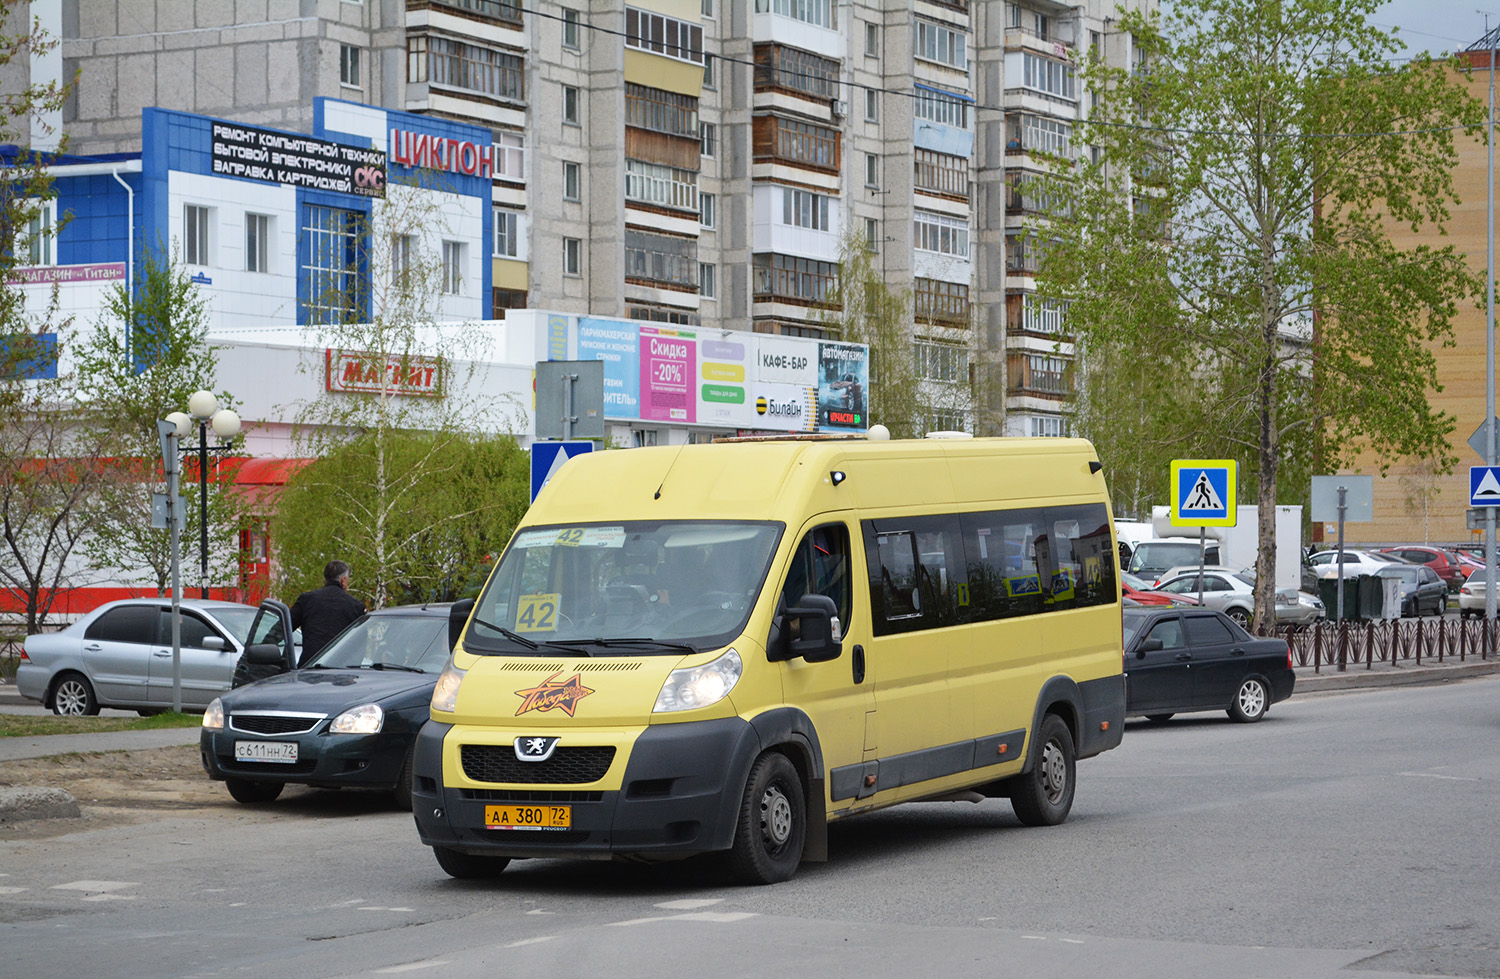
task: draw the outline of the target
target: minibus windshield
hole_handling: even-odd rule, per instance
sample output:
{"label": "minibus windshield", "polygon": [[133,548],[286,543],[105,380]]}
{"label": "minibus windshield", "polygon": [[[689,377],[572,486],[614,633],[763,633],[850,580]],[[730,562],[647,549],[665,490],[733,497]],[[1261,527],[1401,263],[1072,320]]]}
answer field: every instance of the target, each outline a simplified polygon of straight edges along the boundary
{"label": "minibus windshield", "polygon": [[784,526],[778,523],[719,521],[627,521],[527,528],[518,534],[477,602],[464,643],[472,653],[555,656],[561,651],[597,656],[671,654],[723,645],[742,631],[760,589]]}

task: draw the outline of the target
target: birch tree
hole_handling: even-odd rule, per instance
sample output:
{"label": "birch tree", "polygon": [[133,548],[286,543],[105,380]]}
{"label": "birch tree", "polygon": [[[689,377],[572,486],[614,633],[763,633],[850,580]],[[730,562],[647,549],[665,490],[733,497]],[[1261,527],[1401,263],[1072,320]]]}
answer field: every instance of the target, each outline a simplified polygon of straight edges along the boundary
{"label": "birch tree", "polygon": [[[1134,38],[1136,61],[1129,71],[1094,62],[1081,67],[1094,108],[1073,138],[1100,151],[1057,166],[1047,188],[1068,216],[1051,222],[1039,286],[1046,295],[1069,303],[1069,326],[1085,349],[1167,346],[1188,353],[1191,365],[1163,395],[1190,394],[1206,424],[1196,450],[1209,458],[1241,456],[1259,515],[1255,628],[1268,629],[1274,610],[1275,518],[1289,466],[1304,473],[1317,443],[1325,466],[1337,466],[1366,451],[1386,460],[1407,454],[1450,466],[1452,418],[1428,404],[1436,382],[1431,346],[1451,340],[1451,318],[1478,285],[1457,250],[1440,242],[1398,249],[1383,232],[1388,221],[1441,236],[1454,196],[1455,143],[1481,122],[1484,108],[1453,81],[1448,65],[1423,56],[1401,62],[1399,40],[1368,22],[1378,0],[1179,0],[1163,16],[1125,12],[1117,29]],[[1135,432],[1159,410],[1089,420],[1083,434],[1097,436],[1112,426]]]}

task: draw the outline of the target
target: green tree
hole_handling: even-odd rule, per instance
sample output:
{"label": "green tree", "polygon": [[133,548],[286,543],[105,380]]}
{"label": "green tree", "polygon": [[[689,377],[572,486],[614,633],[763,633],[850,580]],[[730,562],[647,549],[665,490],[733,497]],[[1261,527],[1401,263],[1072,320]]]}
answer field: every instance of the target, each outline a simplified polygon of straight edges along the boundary
{"label": "green tree", "polygon": [[1070,217],[1049,225],[1040,288],[1069,304],[1069,325],[1085,348],[1167,345],[1189,352],[1193,367],[1172,385],[1192,392],[1218,448],[1204,447],[1213,458],[1233,454],[1249,460],[1247,476],[1260,513],[1256,627],[1270,624],[1275,563],[1274,508],[1291,474],[1304,479],[1318,439],[1326,466],[1350,461],[1360,451],[1453,461],[1447,437],[1454,420],[1429,406],[1427,394],[1436,385],[1430,344],[1448,341],[1457,303],[1476,292],[1477,282],[1453,247],[1396,248],[1382,231],[1385,221],[1442,232],[1453,196],[1454,135],[1481,122],[1484,108],[1452,81],[1447,65],[1423,56],[1398,64],[1399,41],[1367,22],[1378,0],[1179,0],[1162,20],[1139,12],[1124,13],[1118,29],[1134,36],[1140,62],[1129,72],[1093,62],[1083,72],[1097,105],[1074,139],[1102,152],[1057,168],[1047,187]]}
{"label": "green tree", "polygon": [[[469,435],[451,432],[373,431],[340,445],[308,465],[291,479],[282,494],[272,526],[272,539],[276,541],[277,591],[287,599],[322,584],[324,564],[335,558],[349,562],[354,570],[351,590],[372,607],[414,602],[447,601],[475,592],[529,505],[529,457],[509,435]],[[378,479],[385,479],[385,495],[377,498],[369,491]],[[372,508],[387,508],[381,521]]]}
{"label": "green tree", "polygon": [[[369,294],[342,291],[337,277],[313,295],[308,318],[318,324],[319,347],[335,351],[348,372],[362,379],[360,391],[330,390],[297,407],[298,438],[310,455],[333,456],[356,444],[370,465],[357,482],[343,483],[320,478],[307,485],[326,496],[325,507],[342,521],[339,539],[358,549],[328,556],[359,562],[360,580],[375,606],[439,586],[442,576],[425,569],[434,557],[417,552],[421,537],[409,522],[412,512],[425,514],[424,526],[445,527],[449,517],[428,509],[413,495],[417,486],[431,487],[433,478],[453,475],[456,456],[471,450],[481,431],[517,430],[522,408],[505,398],[477,397],[476,371],[489,359],[488,336],[468,324],[440,321],[440,298],[454,289],[457,269],[445,263],[441,242],[450,237],[436,193],[443,187],[442,175],[423,172],[406,184],[393,182],[367,218],[349,217],[341,230],[352,247],[341,253],[351,270],[370,269],[368,278],[353,275],[343,278]],[[431,370],[437,382],[427,397],[414,397],[393,379]],[[303,371],[327,370],[322,354],[302,364]],[[452,520],[479,512],[467,508],[453,512]],[[282,572],[286,580],[302,580],[300,570]],[[277,536],[278,559],[290,539]]]}
{"label": "green tree", "polygon": [[923,430],[922,384],[912,346],[912,291],[893,292],[875,265],[875,255],[862,232],[847,231],[840,245],[840,271],[825,296],[825,304],[819,313],[820,321],[831,329],[842,341],[866,344],[870,350],[868,406],[870,424],[884,424],[893,438],[919,437]]}
{"label": "green tree", "polygon": [[[119,428],[121,441],[113,479],[103,485],[84,550],[97,567],[117,570],[130,579],[148,571],[160,595],[165,593],[171,580],[170,531],[151,527],[152,492],[166,492],[167,485],[161,471],[157,421],[173,411],[185,411],[190,394],[209,386],[217,371],[217,350],[208,341],[209,315],[205,301],[183,267],[174,261],[165,247],[148,250],[137,265],[134,296],[124,283],[116,284],[77,353],[79,370],[90,379],[94,403],[104,407],[108,417],[96,416],[91,422]],[[208,511],[210,585],[222,587],[237,584],[239,571],[238,535],[244,511],[223,473],[227,452],[210,452]],[[198,490],[198,456],[184,455],[181,482],[186,508],[183,550],[196,554],[194,530],[201,525],[202,494]],[[217,392],[220,407],[232,408],[234,403],[227,392]],[[197,445],[196,431],[182,442]],[[195,569],[197,561],[184,558],[183,565]]]}

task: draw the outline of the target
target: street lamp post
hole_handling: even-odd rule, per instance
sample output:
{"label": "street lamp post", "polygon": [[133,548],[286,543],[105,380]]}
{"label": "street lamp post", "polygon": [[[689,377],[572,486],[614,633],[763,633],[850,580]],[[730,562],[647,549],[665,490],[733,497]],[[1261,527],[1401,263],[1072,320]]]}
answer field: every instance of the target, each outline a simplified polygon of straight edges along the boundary
{"label": "street lamp post", "polygon": [[208,519],[208,452],[213,451],[224,452],[229,447],[222,445],[210,448],[207,439],[210,426],[220,439],[230,439],[239,433],[241,425],[239,417],[232,409],[219,409],[216,396],[209,391],[199,390],[190,396],[188,406],[190,414],[178,411],[170,413],[166,418],[177,426],[179,440],[189,435],[193,421],[198,422],[199,442],[197,446],[181,445],[182,452],[197,450],[199,460],[200,504],[200,598],[209,598]]}

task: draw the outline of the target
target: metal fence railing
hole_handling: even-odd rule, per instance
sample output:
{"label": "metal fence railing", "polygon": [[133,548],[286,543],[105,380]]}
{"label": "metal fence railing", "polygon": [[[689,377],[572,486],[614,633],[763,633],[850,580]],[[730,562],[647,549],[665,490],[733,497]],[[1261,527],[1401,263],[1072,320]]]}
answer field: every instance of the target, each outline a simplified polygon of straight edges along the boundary
{"label": "metal fence railing", "polygon": [[1369,669],[1378,664],[1401,665],[1420,665],[1425,661],[1443,663],[1448,661],[1489,660],[1500,658],[1500,622],[1481,619],[1407,619],[1336,623],[1320,621],[1307,626],[1278,626],[1274,634],[1288,641],[1295,666],[1311,666],[1316,673],[1328,669],[1339,671],[1359,667]]}

